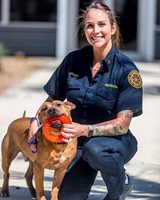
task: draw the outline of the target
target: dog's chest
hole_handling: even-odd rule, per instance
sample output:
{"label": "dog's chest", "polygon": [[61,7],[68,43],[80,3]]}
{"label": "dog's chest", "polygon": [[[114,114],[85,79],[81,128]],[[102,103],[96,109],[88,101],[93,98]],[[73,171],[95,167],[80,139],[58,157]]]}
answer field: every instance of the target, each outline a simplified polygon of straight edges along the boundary
{"label": "dog's chest", "polygon": [[68,160],[67,157],[62,154],[60,154],[56,155],[55,153],[51,153],[47,162],[46,163],[46,167],[49,169],[55,169],[61,167],[63,164],[64,166],[67,160]]}

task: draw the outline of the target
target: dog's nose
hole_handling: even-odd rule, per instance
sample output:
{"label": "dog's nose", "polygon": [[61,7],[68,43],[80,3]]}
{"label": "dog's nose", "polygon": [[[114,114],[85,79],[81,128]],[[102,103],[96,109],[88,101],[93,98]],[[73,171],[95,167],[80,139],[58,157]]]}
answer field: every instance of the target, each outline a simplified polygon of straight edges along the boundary
{"label": "dog's nose", "polygon": [[56,114],[56,109],[55,108],[51,108],[48,110],[49,114],[54,115]]}

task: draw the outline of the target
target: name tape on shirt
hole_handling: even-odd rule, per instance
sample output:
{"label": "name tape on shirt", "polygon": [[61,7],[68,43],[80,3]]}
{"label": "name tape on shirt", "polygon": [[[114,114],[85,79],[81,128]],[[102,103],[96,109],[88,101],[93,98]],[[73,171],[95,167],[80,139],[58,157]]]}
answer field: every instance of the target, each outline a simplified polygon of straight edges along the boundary
{"label": "name tape on shirt", "polygon": [[128,81],[132,87],[133,86],[135,88],[141,88],[142,86],[142,79],[138,71],[136,70],[132,70],[128,75]]}
{"label": "name tape on shirt", "polygon": [[75,72],[69,72],[69,75],[77,78],[79,77],[79,75],[74,73]]}
{"label": "name tape on shirt", "polygon": [[109,87],[118,89],[118,86],[117,85],[109,84],[108,85],[106,82],[105,87]]}

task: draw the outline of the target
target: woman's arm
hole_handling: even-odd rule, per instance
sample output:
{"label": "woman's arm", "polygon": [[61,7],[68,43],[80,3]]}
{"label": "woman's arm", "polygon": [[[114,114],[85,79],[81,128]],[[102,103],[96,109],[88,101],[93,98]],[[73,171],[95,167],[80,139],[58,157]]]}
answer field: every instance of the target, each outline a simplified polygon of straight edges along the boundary
{"label": "woman's arm", "polygon": [[126,110],[122,111],[117,114],[117,118],[112,120],[107,121],[102,123],[93,125],[93,136],[115,136],[125,134],[127,133],[129,127],[133,114],[134,113],[130,110]]}
{"label": "woman's arm", "polygon": [[[116,136],[124,134],[126,134],[128,130],[133,114],[134,113],[130,110],[125,110],[118,113],[116,118],[115,119],[104,122],[97,124],[92,125],[93,129],[93,136]],[[70,141],[71,138],[83,136],[88,136],[88,125],[85,125],[77,123],[74,123],[70,124],[63,124],[62,129],[62,133],[65,138],[66,138],[65,142]]]}

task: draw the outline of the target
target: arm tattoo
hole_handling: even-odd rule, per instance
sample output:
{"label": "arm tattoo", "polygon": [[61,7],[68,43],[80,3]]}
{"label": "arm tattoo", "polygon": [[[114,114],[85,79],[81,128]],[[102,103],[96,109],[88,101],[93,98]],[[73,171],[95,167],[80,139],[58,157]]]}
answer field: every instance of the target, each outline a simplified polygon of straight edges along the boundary
{"label": "arm tattoo", "polygon": [[93,125],[93,130],[94,128],[93,135],[94,136],[116,136],[124,134],[126,134],[128,130],[133,114],[134,113],[130,110],[125,110],[118,113],[116,118],[112,120],[105,122],[101,122],[103,123]]}

